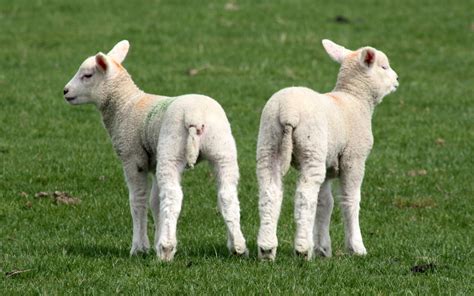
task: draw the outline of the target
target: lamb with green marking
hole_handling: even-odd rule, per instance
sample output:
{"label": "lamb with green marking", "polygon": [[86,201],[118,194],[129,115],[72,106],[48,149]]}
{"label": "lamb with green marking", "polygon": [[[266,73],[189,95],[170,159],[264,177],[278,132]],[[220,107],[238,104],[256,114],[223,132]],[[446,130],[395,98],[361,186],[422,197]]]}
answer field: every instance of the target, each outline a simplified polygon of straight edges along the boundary
{"label": "lamb with green marking", "polygon": [[239,174],[235,141],[232,135],[230,125],[223,109],[215,100],[206,96],[193,94],[170,98],[146,93],[139,89],[121,64],[127,55],[129,44],[126,40],[120,42],[107,54],[99,53],[86,59],[64,90],[65,100],[74,105],[89,103],[95,104],[102,115],[103,123],[111,138],[114,148],[122,162],[128,187],[133,225],[133,239],[130,254],[149,251],[149,242],[147,234],[147,204],[148,174],[153,173],[153,179],[150,202],[155,222],[155,244],[157,255],[161,260],[168,261],[173,259],[177,247],[176,230],[178,218],[180,213],[183,195],[180,183],[182,173],[185,167],[193,167],[199,158],[208,160],[215,171],[218,185],[218,204],[225,221],[228,233],[227,245],[231,253],[238,255],[247,254],[246,243],[240,228],[240,208],[237,193]]}

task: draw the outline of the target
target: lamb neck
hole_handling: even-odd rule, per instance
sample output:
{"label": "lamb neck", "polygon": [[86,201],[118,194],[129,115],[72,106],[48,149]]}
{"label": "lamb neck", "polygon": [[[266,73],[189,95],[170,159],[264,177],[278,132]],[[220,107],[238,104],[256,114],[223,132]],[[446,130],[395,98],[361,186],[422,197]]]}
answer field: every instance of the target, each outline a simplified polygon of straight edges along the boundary
{"label": "lamb neck", "polygon": [[124,73],[110,81],[106,86],[102,98],[101,103],[98,108],[102,116],[103,124],[111,136],[114,130],[118,128],[125,117],[131,102],[135,99],[145,94],[137,87],[129,75]]}

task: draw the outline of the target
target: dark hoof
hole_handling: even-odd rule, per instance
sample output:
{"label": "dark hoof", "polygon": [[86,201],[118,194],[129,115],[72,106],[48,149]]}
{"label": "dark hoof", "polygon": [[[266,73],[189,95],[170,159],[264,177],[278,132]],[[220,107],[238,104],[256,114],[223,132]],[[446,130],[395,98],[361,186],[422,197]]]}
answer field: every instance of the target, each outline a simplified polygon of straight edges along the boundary
{"label": "dark hoof", "polygon": [[332,252],[331,248],[318,247],[320,248],[315,248],[314,251],[315,255],[319,257],[325,257],[327,258],[332,257]]}
{"label": "dark hoof", "polygon": [[238,257],[243,257],[247,258],[249,257],[249,253],[248,249],[246,249],[242,252],[238,252],[240,251],[234,250],[232,251],[232,255]]}
{"label": "dark hoof", "polygon": [[267,249],[259,248],[258,251],[259,249],[258,255],[259,259],[264,260],[274,261],[276,256],[276,248]]}
{"label": "dark hoof", "polygon": [[310,260],[312,256],[311,252],[307,251],[299,251],[295,250],[295,255],[298,257],[308,261]]}
{"label": "dark hoof", "polygon": [[174,257],[175,252],[175,248],[171,246],[165,247],[166,246],[161,246],[157,249],[160,251],[156,252],[159,254],[157,254],[160,260],[167,262],[172,261]]}

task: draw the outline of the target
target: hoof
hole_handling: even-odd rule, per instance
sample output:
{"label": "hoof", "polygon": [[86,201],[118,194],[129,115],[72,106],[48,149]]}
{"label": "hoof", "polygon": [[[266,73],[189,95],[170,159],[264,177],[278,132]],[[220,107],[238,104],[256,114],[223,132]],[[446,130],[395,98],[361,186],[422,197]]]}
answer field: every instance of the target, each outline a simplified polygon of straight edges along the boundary
{"label": "hoof", "polygon": [[331,247],[316,247],[314,250],[315,255],[319,257],[325,257],[327,258],[332,257],[332,251]]}
{"label": "hoof", "polygon": [[146,254],[148,253],[150,248],[148,243],[133,243],[130,252],[130,256],[134,256],[140,254]]}
{"label": "hoof", "polygon": [[295,250],[295,255],[298,257],[308,261],[311,260],[312,256],[312,252],[308,251],[301,251]]}
{"label": "hoof", "polygon": [[268,249],[264,249],[260,247],[258,249],[258,257],[261,261],[262,260],[274,261],[276,256],[276,247],[274,248]]}
{"label": "hoof", "polygon": [[249,256],[249,252],[247,248],[244,248],[243,252],[242,250],[235,250],[235,249],[231,251],[231,254],[234,256],[239,257],[243,257],[248,258]]}
{"label": "hoof", "polygon": [[161,245],[157,247],[157,255],[160,260],[165,262],[169,262],[173,260],[176,250],[176,248],[172,246],[165,246]]}
{"label": "hoof", "polygon": [[363,256],[367,255],[367,253],[366,249],[363,244],[358,245],[354,244],[356,245],[349,246],[347,247],[348,253],[352,255]]}

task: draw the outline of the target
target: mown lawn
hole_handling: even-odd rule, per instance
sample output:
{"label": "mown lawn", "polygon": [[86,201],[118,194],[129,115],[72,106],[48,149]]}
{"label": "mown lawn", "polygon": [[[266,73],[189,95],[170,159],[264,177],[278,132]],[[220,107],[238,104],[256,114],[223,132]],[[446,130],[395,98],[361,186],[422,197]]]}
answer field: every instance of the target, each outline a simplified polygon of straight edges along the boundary
{"label": "mown lawn", "polygon": [[[149,294],[349,294],[372,295],[404,294],[427,295],[440,294],[473,295],[473,255],[474,81],[474,5],[472,1],[351,1],[237,1],[229,5],[227,1],[113,1],[106,5],[102,1],[16,0],[0,2],[0,269],[0,294]],[[363,189],[361,225],[369,255],[363,258],[346,256],[343,246],[343,229],[339,208],[335,209],[331,229],[334,257],[305,262],[292,256],[292,244],[294,231],[292,199],[297,172],[292,170],[286,180],[286,192],[279,229],[280,246],[276,263],[260,262],[256,259],[256,238],[258,223],[255,150],[260,112],[267,98],[285,86],[301,85],[328,92],[334,85],[338,67],[325,53],[319,41],[323,38],[329,38],[350,48],[372,45],[386,52],[402,81],[398,92],[387,97],[376,110],[373,121],[375,146],[368,161]],[[203,93],[217,99],[227,112],[238,145],[241,174],[240,193],[243,230],[251,250],[249,259],[229,258],[225,245],[225,226],[217,210],[214,180],[206,163],[187,173],[183,182],[185,198],[178,229],[179,249],[174,263],[159,263],[153,254],[130,258],[131,226],[127,191],[120,166],[94,106],[70,107],[62,98],[62,89],[86,57],[100,51],[107,52],[118,40],[130,39],[131,49],[124,64],[142,89],[165,95]],[[35,193],[65,191],[82,200],[78,205],[55,204],[50,198],[35,198]]]}

